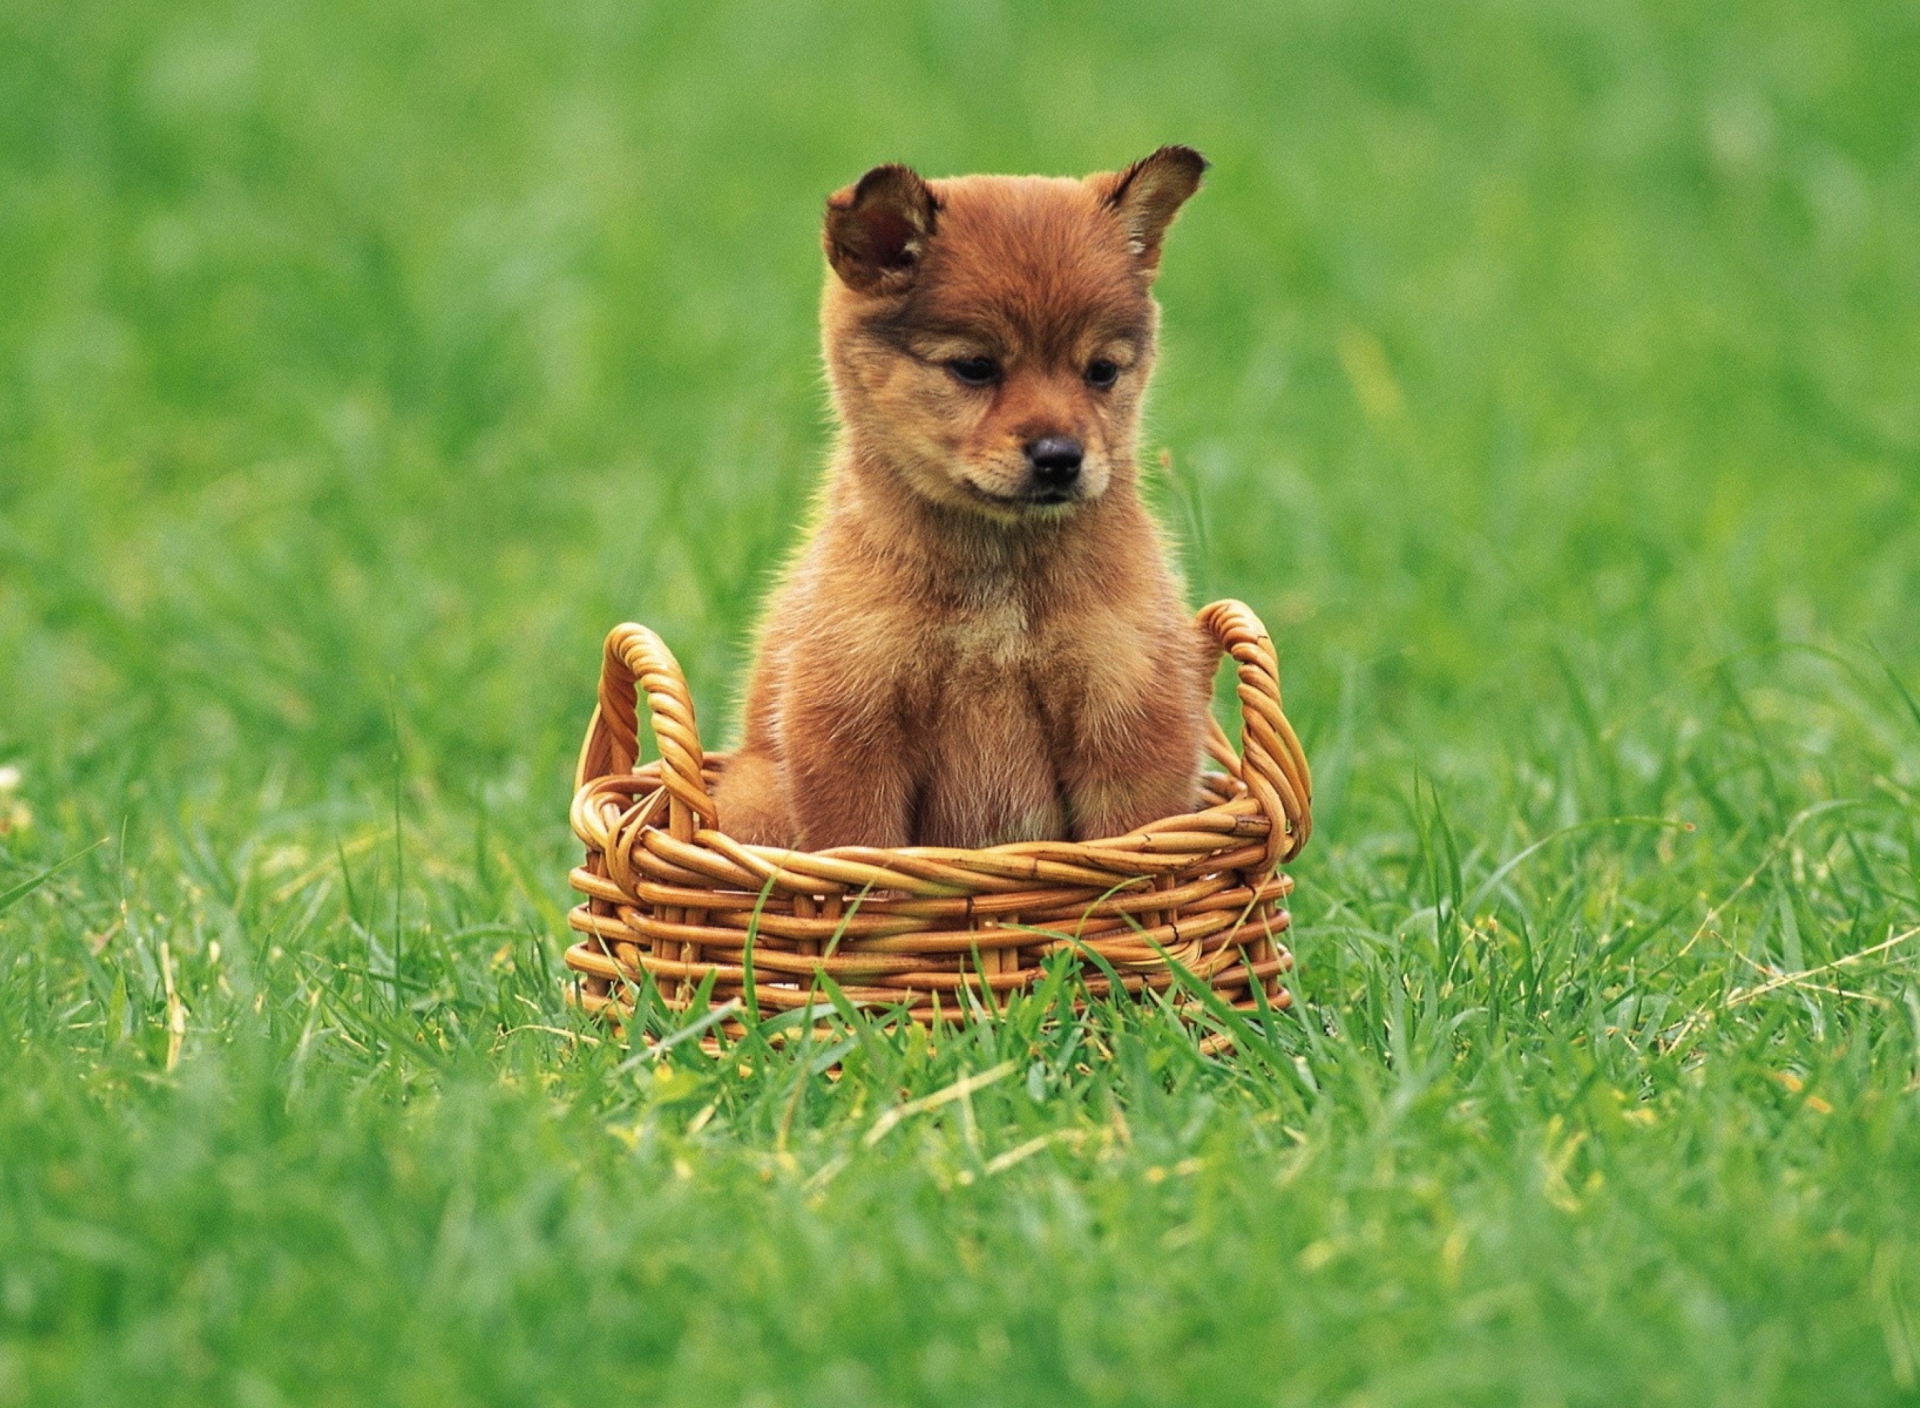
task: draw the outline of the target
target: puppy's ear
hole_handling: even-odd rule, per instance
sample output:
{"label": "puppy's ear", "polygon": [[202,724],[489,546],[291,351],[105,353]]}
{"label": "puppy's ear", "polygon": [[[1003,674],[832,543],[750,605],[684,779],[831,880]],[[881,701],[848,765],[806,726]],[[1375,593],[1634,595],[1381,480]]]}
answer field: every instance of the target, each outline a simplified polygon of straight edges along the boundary
{"label": "puppy's ear", "polygon": [[1198,189],[1208,164],[1198,151],[1182,145],[1166,145],[1120,172],[1095,179],[1108,183],[1105,201],[1122,223],[1133,251],[1148,271],[1157,269],[1163,237],[1181,207]]}
{"label": "puppy's ear", "polygon": [[856,291],[879,295],[898,294],[910,285],[926,241],[934,234],[938,201],[924,179],[905,165],[891,164],[874,167],[852,185],[833,194],[828,200],[822,241],[830,264],[842,281]]}

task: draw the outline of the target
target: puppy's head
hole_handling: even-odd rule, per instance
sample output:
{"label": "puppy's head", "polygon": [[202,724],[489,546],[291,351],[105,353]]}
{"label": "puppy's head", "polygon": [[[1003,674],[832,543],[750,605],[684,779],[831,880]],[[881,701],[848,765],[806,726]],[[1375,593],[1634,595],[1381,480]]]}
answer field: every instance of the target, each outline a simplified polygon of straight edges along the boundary
{"label": "puppy's head", "polygon": [[880,166],[829,198],[823,240],[831,269],[822,310],[825,347],[836,406],[856,454],[933,500],[1004,521],[1059,515],[1106,492],[1116,475],[1131,474],[1140,403],[1152,362],[1158,310],[1150,295],[1164,234],[1185,200],[1198,188],[1206,162],[1189,147],[1166,146],[1121,172],[1076,179],[976,176],[928,182],[903,165]]}

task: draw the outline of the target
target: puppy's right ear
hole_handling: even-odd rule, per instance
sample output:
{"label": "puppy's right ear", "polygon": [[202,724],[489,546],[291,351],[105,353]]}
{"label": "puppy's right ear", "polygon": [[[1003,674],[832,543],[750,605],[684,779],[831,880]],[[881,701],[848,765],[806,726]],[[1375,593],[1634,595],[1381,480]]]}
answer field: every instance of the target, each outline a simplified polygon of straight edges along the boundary
{"label": "puppy's right ear", "polygon": [[904,292],[911,283],[926,240],[934,234],[938,201],[920,175],[904,165],[891,164],[874,167],[856,182],[828,199],[823,236],[824,250],[834,271],[847,286],[862,293],[889,295]]}

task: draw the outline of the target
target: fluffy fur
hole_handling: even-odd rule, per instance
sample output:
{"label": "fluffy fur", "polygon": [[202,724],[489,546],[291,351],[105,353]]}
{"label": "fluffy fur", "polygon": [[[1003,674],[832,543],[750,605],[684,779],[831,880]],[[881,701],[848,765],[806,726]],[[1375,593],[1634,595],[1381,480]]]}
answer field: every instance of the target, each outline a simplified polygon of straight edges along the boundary
{"label": "fluffy fur", "polygon": [[904,166],[881,166],[829,199],[823,239],[830,267],[822,307],[823,345],[840,432],[817,526],[770,601],[745,702],[744,741],[719,786],[720,826],[748,842],[805,847],[930,845],[974,847],[1014,840],[1109,837],[1196,805],[1214,653],[1190,620],[1159,535],[1137,493],[1136,445],[1141,399],[1153,364],[1158,308],[1149,294],[1168,224],[1198,185],[1206,163],[1189,148],[1166,147],[1124,171],[1077,179],[977,176],[927,182]]}

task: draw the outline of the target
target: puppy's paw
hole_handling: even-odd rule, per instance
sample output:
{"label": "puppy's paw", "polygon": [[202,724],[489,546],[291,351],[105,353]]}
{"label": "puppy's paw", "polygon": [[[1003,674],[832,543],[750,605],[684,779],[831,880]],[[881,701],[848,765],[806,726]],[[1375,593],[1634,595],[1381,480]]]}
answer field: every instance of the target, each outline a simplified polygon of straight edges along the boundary
{"label": "puppy's paw", "polygon": [[718,830],[745,844],[793,848],[797,843],[797,828],[786,806],[777,768],[772,760],[756,753],[743,753],[732,759],[717,788]]}

